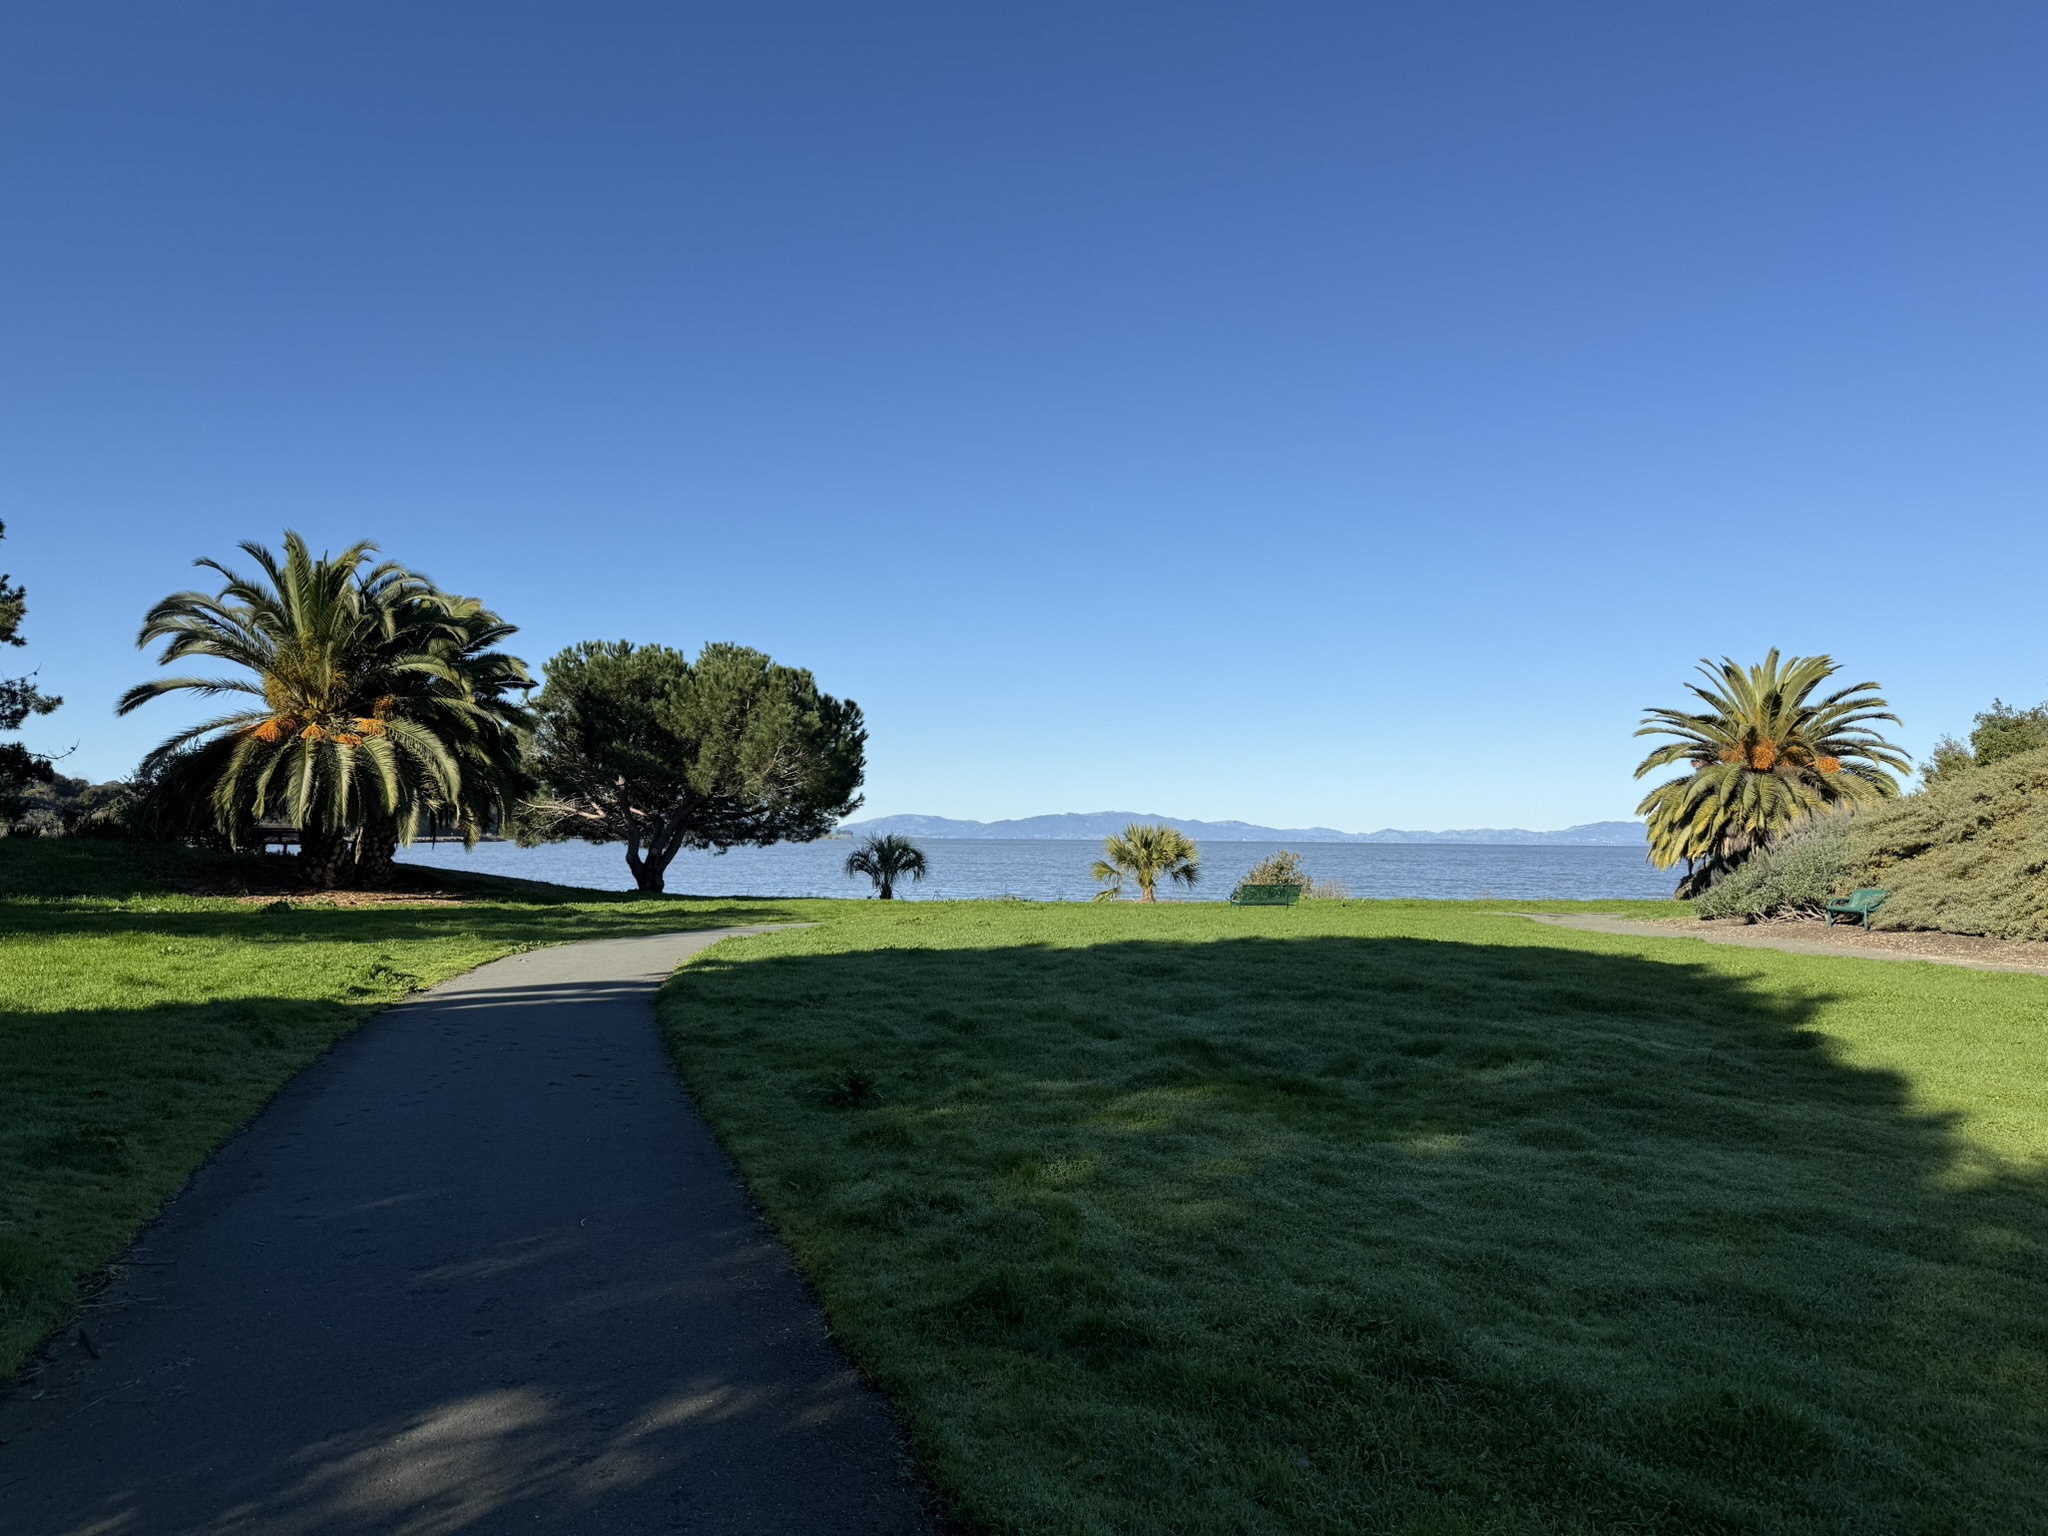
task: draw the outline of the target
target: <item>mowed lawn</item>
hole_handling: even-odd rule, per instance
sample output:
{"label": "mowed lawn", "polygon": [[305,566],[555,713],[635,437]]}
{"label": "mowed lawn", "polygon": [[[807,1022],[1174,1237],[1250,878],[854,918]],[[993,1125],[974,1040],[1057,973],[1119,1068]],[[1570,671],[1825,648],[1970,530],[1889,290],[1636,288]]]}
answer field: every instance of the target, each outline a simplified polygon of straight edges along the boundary
{"label": "mowed lawn", "polygon": [[472,905],[338,908],[292,902],[289,908],[166,894],[163,885],[207,871],[207,860],[106,845],[0,840],[0,1381],[44,1335],[76,1312],[82,1289],[215,1148],[255,1113],[283,1083],[374,1013],[419,988],[530,944],[786,919],[796,914],[775,904],[609,900],[593,892],[571,901],[489,882],[471,882]]}
{"label": "mowed lawn", "polygon": [[975,1528],[1003,1532],[2015,1532],[2048,1528],[2048,979],[1559,932],[1466,903],[1364,903],[1251,911],[1205,906],[867,905],[816,930],[736,941],[690,963],[663,994],[664,1024],[685,1077],[816,1284],[851,1351],[906,1410],[930,1466]]}

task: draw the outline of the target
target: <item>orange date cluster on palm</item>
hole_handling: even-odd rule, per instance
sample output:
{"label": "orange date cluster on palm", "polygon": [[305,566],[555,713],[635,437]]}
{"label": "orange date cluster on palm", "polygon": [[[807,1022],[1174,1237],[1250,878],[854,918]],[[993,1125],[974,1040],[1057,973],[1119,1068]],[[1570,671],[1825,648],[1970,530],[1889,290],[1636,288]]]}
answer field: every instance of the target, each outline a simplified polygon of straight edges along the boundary
{"label": "orange date cluster on palm", "polygon": [[1761,737],[1745,746],[1724,747],[1717,755],[1722,763],[1743,763],[1756,772],[1768,772],[1780,766],[1793,769],[1810,767],[1823,774],[1830,775],[1841,772],[1842,764],[1838,757],[1826,755],[1815,756],[1804,747],[1796,743],[1784,747],[1769,737]]}
{"label": "orange date cluster on palm", "polygon": [[331,714],[322,719],[307,719],[301,714],[281,712],[247,729],[247,734],[266,744],[274,744],[291,735],[307,742],[331,741],[340,746],[353,747],[361,745],[365,739],[388,734],[387,722],[396,705],[395,697],[386,696],[377,700],[370,715]]}

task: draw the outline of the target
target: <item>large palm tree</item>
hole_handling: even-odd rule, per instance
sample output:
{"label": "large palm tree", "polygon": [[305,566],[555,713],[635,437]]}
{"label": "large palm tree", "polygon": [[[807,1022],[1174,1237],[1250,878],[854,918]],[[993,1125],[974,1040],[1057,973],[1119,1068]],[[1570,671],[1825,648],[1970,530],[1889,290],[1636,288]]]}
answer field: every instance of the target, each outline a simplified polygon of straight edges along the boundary
{"label": "large palm tree", "polygon": [[1689,865],[1678,894],[1695,895],[1804,816],[1820,811],[1851,808],[1900,792],[1895,774],[1910,770],[1910,759],[1871,727],[1875,721],[1897,721],[1872,682],[1857,683],[1814,698],[1816,691],[1840,669],[1828,656],[1785,658],[1774,648],[1760,665],[1744,668],[1725,657],[1718,667],[1702,659],[1699,669],[1708,682],[1687,684],[1705,710],[1649,709],[1637,734],[1676,738],[1652,751],[1635,771],[1638,779],[1660,767],[1683,764],[1689,771],[1654,788],[1637,808],[1647,819],[1652,861],[1660,868]]}
{"label": "large palm tree", "polygon": [[1199,878],[1199,851],[1195,843],[1179,830],[1167,825],[1132,823],[1121,833],[1104,839],[1104,858],[1092,865],[1091,876],[1106,887],[1093,898],[1101,902],[1119,897],[1127,879],[1138,886],[1141,901],[1155,903],[1157,883],[1164,877],[1193,888]]}
{"label": "large palm tree", "polygon": [[894,884],[898,879],[923,880],[928,872],[926,856],[914,843],[901,835],[870,835],[845,861],[845,871],[848,877],[866,876],[874,883],[881,900],[893,899]]}
{"label": "large palm tree", "polygon": [[393,562],[369,563],[376,546],[359,542],[335,556],[312,557],[301,536],[287,532],[283,560],[257,543],[240,545],[262,574],[249,579],[210,559],[196,562],[226,581],[217,596],[187,590],[166,598],[147,614],[137,645],[166,640],[162,665],[200,656],[229,663],[241,675],[161,678],[132,688],[118,704],[120,714],[174,692],[251,695],[252,705],[179,731],[146,757],[142,770],[187,800],[186,818],[208,819],[231,841],[254,820],[283,815],[300,831],[301,869],[311,884],[328,888],[352,877],[372,884],[387,875],[396,849],[427,821],[472,841],[504,814],[517,791],[527,712],[510,695],[532,683],[523,662],[493,648],[515,631],[475,600],[443,593],[423,576]]}

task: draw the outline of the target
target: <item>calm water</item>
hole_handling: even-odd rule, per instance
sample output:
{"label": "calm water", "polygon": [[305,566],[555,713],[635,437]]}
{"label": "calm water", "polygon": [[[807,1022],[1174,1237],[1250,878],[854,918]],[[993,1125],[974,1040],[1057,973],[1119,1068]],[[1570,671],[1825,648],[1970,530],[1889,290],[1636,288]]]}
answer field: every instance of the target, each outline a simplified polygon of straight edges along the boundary
{"label": "calm water", "polygon": [[[1294,844],[1310,876],[1343,884],[1352,896],[1522,899],[1667,898],[1675,877],[1650,867],[1640,847],[1407,844]],[[1087,873],[1100,851],[1099,841],[996,841],[929,839],[922,844],[932,872],[922,884],[898,888],[907,899],[951,899],[1014,896],[1035,900],[1086,900],[1098,889]],[[713,854],[684,851],[668,870],[667,888],[675,894],[845,897],[869,894],[869,881],[847,879],[842,867],[853,842],[829,840]],[[405,861],[602,889],[632,889],[621,847],[569,843],[524,850],[510,843],[489,843],[467,852],[458,844],[417,845],[399,855]],[[1191,899],[1222,900],[1242,874],[1281,845],[1211,841],[1202,845],[1202,878]],[[1176,899],[1191,895],[1175,886]]]}

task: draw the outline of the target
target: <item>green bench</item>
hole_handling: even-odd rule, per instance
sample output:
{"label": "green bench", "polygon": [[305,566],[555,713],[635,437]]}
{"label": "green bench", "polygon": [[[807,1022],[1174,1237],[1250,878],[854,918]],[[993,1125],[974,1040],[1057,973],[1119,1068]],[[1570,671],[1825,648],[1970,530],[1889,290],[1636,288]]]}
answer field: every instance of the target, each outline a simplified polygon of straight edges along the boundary
{"label": "green bench", "polygon": [[1295,883],[1271,885],[1240,885],[1229,898],[1230,904],[1242,906],[1293,906],[1301,900],[1303,888]]}
{"label": "green bench", "polygon": [[1826,905],[1827,926],[1831,928],[1838,919],[1858,921],[1867,930],[1870,926],[1870,917],[1883,905],[1889,894],[1887,890],[1879,888],[1858,888],[1847,897],[1830,900]]}

